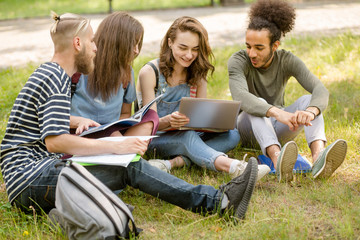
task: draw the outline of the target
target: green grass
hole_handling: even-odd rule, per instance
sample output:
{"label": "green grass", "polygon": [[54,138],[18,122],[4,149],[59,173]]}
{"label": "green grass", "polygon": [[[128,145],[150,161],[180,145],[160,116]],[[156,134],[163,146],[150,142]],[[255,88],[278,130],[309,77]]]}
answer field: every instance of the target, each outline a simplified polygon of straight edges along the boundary
{"label": "green grass", "polygon": [[[0,19],[7,19],[33,17],[49,16],[51,9],[59,14],[67,12],[82,14],[107,13],[109,9],[109,4],[108,0],[60,0],[0,0]],[[119,10],[128,11],[158,9],[173,8],[190,7],[197,7],[210,6],[212,0],[124,0],[112,0],[112,7],[114,11]],[[219,4],[220,0],[215,0],[215,4]]]}
{"label": "green grass", "polygon": [[[51,10],[52,10],[59,14],[67,12],[82,14],[90,14],[109,13],[109,0],[90,0],[92,1],[84,0],[0,0],[0,20],[19,18],[40,17],[49,16]],[[204,7],[211,6],[211,0],[112,0],[112,11],[136,11],[162,9],[177,8]],[[214,5],[220,5],[220,0],[214,0]],[[250,3],[254,0],[244,0],[245,3]]]}
{"label": "green grass", "polygon": [[[319,77],[330,91],[329,105],[325,113],[327,138],[330,143],[338,138],[347,139],[349,148],[346,160],[329,181],[315,181],[308,175],[298,175],[293,184],[277,184],[275,176],[267,176],[258,183],[245,219],[241,224],[235,225],[215,215],[201,216],[184,210],[136,190],[128,188],[119,195],[123,200],[135,206],[134,216],[139,227],[143,228],[140,239],[305,239],[359,239],[360,233],[360,112],[360,36],[347,33],[329,37],[294,37],[285,39],[282,43],[282,47],[293,52],[303,60],[313,73]],[[50,231],[45,217],[41,216],[26,215],[9,206],[5,191],[0,189],[0,239],[67,239],[59,233]],[[0,140],[3,136],[9,112],[19,90],[36,66],[30,65],[24,68],[4,70],[0,72]],[[230,99],[226,63],[231,54],[244,46],[232,46],[214,49],[216,60],[216,70],[213,76],[208,79],[208,97],[213,98]],[[173,174],[194,184],[209,184],[216,187],[229,180],[229,175],[204,170],[196,167],[173,170]],[[291,78],[286,91],[286,102],[290,103],[306,92]],[[242,158],[245,153],[254,156],[260,153],[258,150],[244,149],[239,146],[228,154],[232,157]],[[299,146],[301,154],[311,159],[304,135],[300,134],[295,140]],[[134,61],[135,73],[142,65],[156,56],[141,56]]]}

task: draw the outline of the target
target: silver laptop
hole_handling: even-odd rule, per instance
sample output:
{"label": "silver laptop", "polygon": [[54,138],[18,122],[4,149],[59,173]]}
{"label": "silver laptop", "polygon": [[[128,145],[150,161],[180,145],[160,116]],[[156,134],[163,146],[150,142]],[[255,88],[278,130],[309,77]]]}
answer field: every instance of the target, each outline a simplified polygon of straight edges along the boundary
{"label": "silver laptop", "polygon": [[238,101],[200,98],[182,97],[179,108],[179,112],[186,115],[190,120],[189,124],[188,124],[183,127],[197,128],[201,129],[202,128],[208,129],[229,130],[236,128],[236,122],[240,109],[240,102]]}

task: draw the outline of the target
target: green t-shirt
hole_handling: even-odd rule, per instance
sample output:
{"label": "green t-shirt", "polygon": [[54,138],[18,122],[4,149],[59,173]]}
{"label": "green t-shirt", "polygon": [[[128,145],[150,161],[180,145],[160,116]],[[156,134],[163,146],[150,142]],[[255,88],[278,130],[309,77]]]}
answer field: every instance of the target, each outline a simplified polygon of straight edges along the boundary
{"label": "green t-shirt", "polygon": [[[241,102],[241,109],[246,112],[252,115],[262,117],[266,116],[266,113],[270,107],[275,106],[282,109],[285,105],[284,100],[285,87],[290,77],[294,77],[301,85],[307,91],[312,94],[310,105],[316,107],[322,112],[326,109],[328,102],[329,94],[327,90],[320,80],[313,74],[309,70],[301,60],[290,52],[285,50],[279,50],[275,51],[273,60],[270,66],[266,69],[258,69],[253,67],[249,58],[245,50],[241,50],[232,55],[228,62],[229,82],[230,89],[233,99]],[[266,103],[258,98],[266,99]]]}

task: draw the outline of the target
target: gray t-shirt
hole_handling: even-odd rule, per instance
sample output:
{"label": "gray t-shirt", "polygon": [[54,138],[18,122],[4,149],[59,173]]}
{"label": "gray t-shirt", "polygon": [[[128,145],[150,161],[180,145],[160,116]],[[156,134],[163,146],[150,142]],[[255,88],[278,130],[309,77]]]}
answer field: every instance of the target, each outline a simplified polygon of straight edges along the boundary
{"label": "gray t-shirt", "polygon": [[[266,113],[273,105],[282,109],[285,105],[284,99],[285,87],[290,77],[294,77],[301,85],[307,91],[313,95],[309,106],[317,107],[321,112],[326,109],[328,102],[329,94],[327,90],[320,80],[313,74],[309,70],[301,60],[290,52],[285,50],[279,50],[275,51],[273,60],[270,66],[266,69],[258,69],[253,67],[249,58],[245,50],[241,50],[232,55],[228,62],[229,82],[230,89],[233,99],[242,102],[241,107],[242,110],[252,115],[262,117],[266,116]],[[262,101],[258,98],[264,98],[267,102]]]}

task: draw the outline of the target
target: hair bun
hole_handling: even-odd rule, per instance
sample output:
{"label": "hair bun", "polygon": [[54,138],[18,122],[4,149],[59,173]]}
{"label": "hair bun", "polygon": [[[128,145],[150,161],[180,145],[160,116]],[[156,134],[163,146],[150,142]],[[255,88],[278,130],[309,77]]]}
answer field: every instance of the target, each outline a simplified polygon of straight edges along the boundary
{"label": "hair bun", "polygon": [[60,21],[60,15],[59,15],[53,11],[51,11],[51,15],[52,19],[54,19],[56,21]]}
{"label": "hair bun", "polygon": [[295,22],[296,15],[295,10],[289,3],[283,0],[259,0],[251,6],[249,14],[250,22],[256,18],[260,18],[272,23],[276,25],[277,27],[282,33],[284,35],[292,30],[294,26]]}

